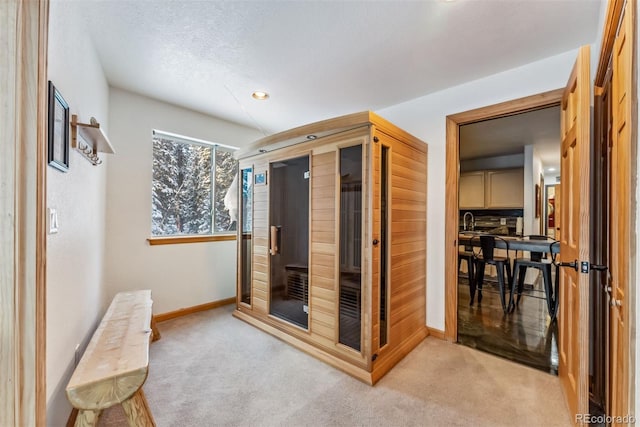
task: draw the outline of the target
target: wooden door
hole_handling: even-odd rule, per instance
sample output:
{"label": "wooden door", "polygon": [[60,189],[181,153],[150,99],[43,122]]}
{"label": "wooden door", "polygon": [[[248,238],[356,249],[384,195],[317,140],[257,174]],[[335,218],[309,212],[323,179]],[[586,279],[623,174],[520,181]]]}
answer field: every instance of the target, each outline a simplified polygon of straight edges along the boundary
{"label": "wooden door", "polygon": [[630,247],[630,199],[631,177],[630,166],[632,139],[632,84],[633,20],[634,2],[627,3],[614,44],[612,63],[613,67],[612,82],[612,117],[613,121],[611,153],[610,206],[610,234],[610,302],[609,323],[610,327],[609,348],[610,365],[609,376],[609,399],[608,416],[621,417],[629,413],[628,395],[629,391],[629,331],[628,327],[629,311],[628,290]]}
{"label": "wooden door", "polygon": [[[590,74],[589,67],[590,55],[588,46],[582,46],[579,51],[577,59],[564,92],[561,105],[561,135],[562,139],[561,154],[561,222],[562,226],[560,254],[561,261],[566,263],[575,262],[578,267],[581,261],[589,261],[589,248],[590,140]],[[564,393],[573,419],[576,415],[589,413],[588,397],[589,353],[588,343],[589,307],[589,275],[580,273],[578,268],[565,267],[560,269],[559,322],[559,375]]]}
{"label": "wooden door", "polygon": [[554,239],[560,241],[561,219],[561,197],[562,193],[561,188],[561,184],[554,185]]}

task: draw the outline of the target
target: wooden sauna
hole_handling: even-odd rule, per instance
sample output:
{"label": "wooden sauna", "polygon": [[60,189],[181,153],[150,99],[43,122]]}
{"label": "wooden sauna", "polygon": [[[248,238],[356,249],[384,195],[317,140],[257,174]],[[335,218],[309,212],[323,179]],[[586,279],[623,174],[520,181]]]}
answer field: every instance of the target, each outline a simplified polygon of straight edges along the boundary
{"label": "wooden sauna", "polygon": [[371,112],[362,112],[311,124],[263,138],[248,148],[238,152],[239,170],[238,257],[237,305],[235,316],[348,373],[372,385],[428,335],[425,324],[427,144]]}

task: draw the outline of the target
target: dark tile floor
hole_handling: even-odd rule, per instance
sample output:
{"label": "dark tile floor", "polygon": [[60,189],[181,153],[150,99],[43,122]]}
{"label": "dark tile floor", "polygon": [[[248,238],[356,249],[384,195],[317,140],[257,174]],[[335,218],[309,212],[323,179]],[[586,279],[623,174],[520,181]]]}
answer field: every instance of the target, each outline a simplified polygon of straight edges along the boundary
{"label": "dark tile floor", "polygon": [[469,286],[466,277],[459,276],[458,295],[458,343],[484,351],[544,371],[557,375],[558,364],[557,341],[557,322],[550,322],[544,297],[540,283],[536,284],[533,289],[525,289],[519,305],[512,313],[504,315],[496,283],[485,282],[482,303],[470,306]]}

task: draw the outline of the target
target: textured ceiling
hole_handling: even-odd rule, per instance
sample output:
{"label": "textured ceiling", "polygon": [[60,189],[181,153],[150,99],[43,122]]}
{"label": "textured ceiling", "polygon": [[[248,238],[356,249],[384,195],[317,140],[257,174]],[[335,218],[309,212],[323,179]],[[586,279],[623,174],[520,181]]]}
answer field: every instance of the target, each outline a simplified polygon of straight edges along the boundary
{"label": "textured ceiling", "polygon": [[[76,7],[83,16],[108,80],[111,85],[260,129],[267,134],[314,121],[363,110],[377,110],[452,86],[573,49],[596,40],[601,0],[463,0],[453,1],[183,1],[177,0],[69,1],[66,7]],[[250,95],[256,89],[267,90],[271,96],[267,101],[254,101]]]}
{"label": "textured ceiling", "polygon": [[519,153],[524,153],[524,145],[534,145],[534,150],[541,160],[545,169],[552,167],[559,171],[560,161],[560,107],[556,106],[511,116],[474,123],[460,127],[460,159],[464,160]]}

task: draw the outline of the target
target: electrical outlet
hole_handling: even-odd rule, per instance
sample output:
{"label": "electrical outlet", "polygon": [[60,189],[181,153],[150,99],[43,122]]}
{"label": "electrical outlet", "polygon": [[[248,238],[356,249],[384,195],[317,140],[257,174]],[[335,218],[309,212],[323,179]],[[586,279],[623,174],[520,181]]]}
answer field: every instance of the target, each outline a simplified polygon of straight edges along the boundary
{"label": "electrical outlet", "polygon": [[501,218],[500,221],[500,225],[506,225],[507,221],[506,218]]}

